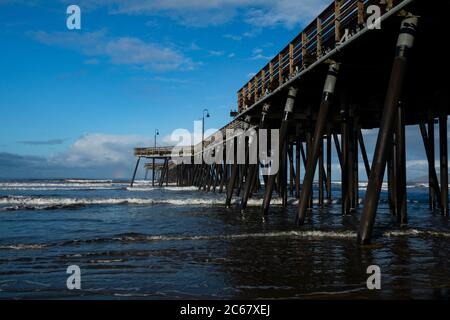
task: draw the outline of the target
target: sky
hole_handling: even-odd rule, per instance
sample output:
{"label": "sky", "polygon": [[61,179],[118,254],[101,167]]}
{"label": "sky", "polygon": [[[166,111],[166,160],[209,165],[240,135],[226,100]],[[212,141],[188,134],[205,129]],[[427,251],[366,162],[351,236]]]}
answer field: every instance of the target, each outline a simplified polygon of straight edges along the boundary
{"label": "sky", "polygon": [[[1,113],[0,138],[0,179],[17,178],[130,178],[134,166],[133,147],[153,145],[154,130],[159,128],[158,145],[170,145],[169,136],[174,129],[183,128],[193,131],[194,121],[200,119],[206,107],[212,116],[206,120],[206,128],[212,130],[223,127],[230,119],[229,112],[237,108],[237,91],[260,69],[307,25],[331,1],[327,0],[152,0],[145,1],[93,0],[68,1],[64,0],[0,0],[0,109]],[[409,165],[414,177],[426,175],[423,146],[416,144],[418,128],[408,128],[412,149],[408,155]],[[66,9],[71,3],[81,7],[81,30],[68,30],[66,26]],[[368,132],[369,149],[376,132]]]}

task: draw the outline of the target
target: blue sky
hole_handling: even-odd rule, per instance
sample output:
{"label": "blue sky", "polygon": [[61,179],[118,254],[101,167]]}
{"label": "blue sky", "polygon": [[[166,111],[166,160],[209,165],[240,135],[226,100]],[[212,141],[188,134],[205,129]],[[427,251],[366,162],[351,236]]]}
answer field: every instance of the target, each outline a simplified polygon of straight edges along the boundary
{"label": "blue sky", "polygon": [[[193,129],[193,121],[199,119],[204,108],[208,108],[212,116],[206,123],[207,128],[220,128],[229,121],[229,111],[236,108],[236,91],[324,8],[329,0],[189,0],[144,1],[94,0],[88,1],[0,0],[0,83],[0,105],[2,117],[0,129],[0,178],[93,177],[129,178],[133,164],[132,147],[151,145],[155,128],[161,132],[159,144],[167,143],[169,134],[176,128]],[[70,31],[66,27],[66,9],[69,4],[80,5],[83,29]]]}
{"label": "blue sky", "polygon": [[[278,51],[297,34],[303,25],[322,9],[326,1],[309,0],[289,1],[204,0],[184,1],[118,1],[114,0],[80,1],[28,1],[0,0],[0,35],[1,39],[0,62],[1,73],[0,102],[2,113],[0,152],[21,157],[25,163],[29,156],[35,163],[40,157],[45,170],[38,165],[32,168],[10,168],[7,162],[0,169],[0,177],[23,176],[64,175],[68,172],[76,176],[90,175],[92,167],[102,167],[101,174],[120,177],[128,175],[131,150],[133,146],[151,144],[154,129],[159,128],[161,144],[175,128],[193,129],[193,121],[200,118],[204,108],[208,108],[212,116],[206,123],[207,127],[220,128],[229,120],[229,111],[236,108],[236,91]],[[77,4],[81,7],[82,29],[70,31],[66,27],[66,9],[69,4]],[[300,13],[294,17],[290,14],[294,8]]]}

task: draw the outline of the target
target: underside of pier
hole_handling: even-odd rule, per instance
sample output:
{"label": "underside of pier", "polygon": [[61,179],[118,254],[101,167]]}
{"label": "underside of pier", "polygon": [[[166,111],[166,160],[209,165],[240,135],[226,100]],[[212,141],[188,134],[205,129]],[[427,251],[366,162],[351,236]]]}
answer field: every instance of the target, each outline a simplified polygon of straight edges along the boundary
{"label": "underside of pier", "polygon": [[[448,140],[447,119],[449,112],[449,64],[447,60],[446,38],[449,31],[447,16],[450,11],[450,1],[399,0],[395,1],[376,1],[336,0],[249,82],[238,93],[238,115],[222,131],[230,128],[279,130],[280,170],[270,175],[260,175],[261,162],[251,163],[248,154],[243,164],[222,162],[207,165],[205,161],[168,165],[171,155],[165,155],[163,170],[167,181],[170,170],[179,186],[197,186],[199,190],[226,193],[224,202],[228,207],[237,196],[240,208],[244,213],[249,198],[259,195],[264,198],[260,214],[269,214],[272,194],[277,193],[286,208],[288,195],[298,198],[296,222],[299,226],[305,224],[305,216],[314,212],[313,202],[320,206],[331,204],[332,163],[339,162],[341,182],[340,203],[343,215],[351,214],[360,216],[359,239],[360,244],[370,243],[375,226],[377,209],[383,181],[387,181],[389,207],[400,225],[407,225],[406,159],[405,126],[415,126],[420,134],[429,165],[429,198],[430,208],[448,217]],[[206,141],[199,154],[205,155],[220,151],[225,155],[241,141],[237,135],[227,142]],[[381,6],[381,29],[369,29],[367,8],[375,4]],[[368,180],[363,202],[359,202],[359,163],[363,163]],[[374,150],[367,150],[365,143],[366,129],[377,129],[377,142]],[[246,150],[251,150],[251,144],[258,140],[243,140]],[[135,152],[138,159],[145,156],[146,148]],[[435,136],[439,138],[439,146],[435,146]],[[319,197],[317,202],[312,201],[313,195]],[[436,160],[435,150],[440,150]]]}

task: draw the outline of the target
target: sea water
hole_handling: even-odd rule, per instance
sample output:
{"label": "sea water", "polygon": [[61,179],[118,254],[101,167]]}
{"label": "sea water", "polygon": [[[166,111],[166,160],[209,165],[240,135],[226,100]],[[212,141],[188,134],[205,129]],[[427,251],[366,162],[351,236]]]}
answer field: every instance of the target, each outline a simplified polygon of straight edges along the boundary
{"label": "sea water", "polygon": [[[438,212],[430,212],[428,204],[428,187],[425,183],[408,185],[409,226],[400,227],[389,211],[384,187],[377,215],[373,246],[359,247],[356,240],[365,187],[363,182],[360,187],[360,210],[352,216],[341,216],[340,183],[333,184],[333,200],[321,208],[316,204],[302,228],[294,226],[297,199],[289,198],[289,210],[282,210],[280,199],[275,196],[269,215],[264,217],[260,213],[262,193],[250,200],[247,212],[242,215],[237,208],[238,198],[231,209],[224,208],[224,194],[202,192],[194,187],[152,187],[148,181],[138,181],[132,189],[126,180],[38,180],[0,181],[0,298],[79,299],[214,299],[293,298],[309,299],[360,298],[380,299],[407,298],[433,298],[448,299],[450,295],[450,222]],[[69,290],[66,285],[68,267],[74,265],[81,269],[81,290]],[[369,276],[366,269],[372,265],[380,266],[381,273],[381,290],[369,290],[366,283]]]}

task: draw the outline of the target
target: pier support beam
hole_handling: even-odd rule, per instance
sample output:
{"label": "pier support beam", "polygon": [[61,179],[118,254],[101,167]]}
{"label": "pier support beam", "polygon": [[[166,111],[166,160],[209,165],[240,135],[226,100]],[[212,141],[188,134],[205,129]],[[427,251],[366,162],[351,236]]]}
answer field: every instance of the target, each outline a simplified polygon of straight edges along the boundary
{"label": "pier support beam", "polygon": [[226,143],[224,143],[223,148],[223,156],[224,156],[222,169],[222,173],[219,190],[219,193],[222,193],[224,188],[224,186],[228,178],[228,165],[226,161],[226,160],[228,157],[228,153],[229,151],[226,145]]}
{"label": "pier support beam", "polygon": [[[309,158],[309,150],[311,149],[312,141],[312,137],[313,133],[312,132],[313,128],[312,123],[313,122],[311,112],[311,108],[309,108],[307,118],[308,120],[306,124],[306,136],[304,158],[305,174],[303,182],[303,186],[304,188],[307,166],[307,162]],[[313,189],[311,189],[310,195],[308,200],[307,203],[307,210],[312,210],[313,204]],[[313,178],[314,180],[314,176],[313,174]]]}
{"label": "pier support beam", "polygon": [[350,186],[351,184],[349,180],[349,164],[350,160],[349,143],[350,130],[348,109],[346,100],[345,102],[341,102],[342,106],[341,115],[342,113],[343,118],[342,133],[341,137],[342,147],[342,159],[341,182],[341,197],[342,215],[348,215],[350,212]]}
{"label": "pier support beam", "polygon": [[282,206],[284,209],[287,208],[288,191],[287,187],[288,159],[288,136],[286,132],[286,135],[284,139],[279,142],[282,143],[281,150],[282,154],[280,156],[281,161],[280,170],[278,177],[278,180],[280,188],[280,194],[282,198]]}
{"label": "pier support beam", "polygon": [[322,137],[320,137],[319,148],[319,160],[318,158],[319,164],[319,206],[323,206],[324,204],[324,154],[324,150],[323,146],[324,142]]}
{"label": "pier support beam", "polygon": [[[290,87],[284,111],[284,116],[281,125],[279,136],[280,149],[283,149],[285,147],[285,143],[287,132],[289,120],[293,113],[294,109],[295,101],[298,91],[298,89],[294,87]],[[262,212],[265,216],[268,212],[272,196],[274,183],[275,182],[276,174],[272,173],[272,175],[268,176],[263,204],[262,208]],[[280,150],[279,156],[284,154],[286,150]],[[279,167],[281,168],[281,162]]]}
{"label": "pier support beam", "polygon": [[333,138],[335,145],[335,147],[339,162],[342,171],[343,165],[342,153],[341,149],[338,136],[337,134],[333,134]]}
{"label": "pier support beam", "polygon": [[393,136],[392,145],[388,147],[387,163],[388,171],[388,199],[390,211],[393,216],[397,216],[397,195],[396,197],[397,192],[396,175],[395,156],[395,136]]}
{"label": "pier support beam", "polygon": [[237,142],[238,138],[234,136],[231,148],[234,148],[234,157],[232,165],[231,175],[228,183],[227,190],[227,194],[226,201],[225,203],[226,207],[230,207],[233,194],[234,188],[235,187],[238,174],[238,168],[239,166],[237,162]]}
{"label": "pier support beam", "polygon": [[362,244],[370,243],[372,236],[376,213],[378,205],[386,165],[388,149],[392,141],[392,136],[397,109],[406,73],[408,51],[414,46],[414,37],[418,23],[418,18],[413,16],[408,16],[402,21],[400,33],[397,44],[397,54],[395,58],[393,66],[381,122],[370,175],[364,205],[358,236],[358,242]]}
{"label": "pier support beam", "polygon": [[332,171],[332,144],[331,125],[328,125],[327,132],[327,148],[326,152],[327,156],[327,163],[326,167],[327,167],[326,173],[327,179],[326,185],[327,195],[328,204],[331,204],[332,196],[332,177],[331,179]]}
{"label": "pier support beam", "polygon": [[[259,156],[258,158],[258,164],[249,164],[248,175],[248,182],[245,187],[243,196],[241,200],[240,208],[241,212],[244,212],[247,206],[248,200],[253,190],[252,189],[254,185],[253,183],[257,178],[259,182]],[[268,113],[270,109],[270,104],[265,104],[262,109],[262,114],[259,127],[260,130],[266,128],[266,118]],[[254,137],[251,143],[258,143],[258,137]],[[248,150],[253,150],[250,146]]]}
{"label": "pier support beam", "polygon": [[359,143],[361,152],[363,159],[366,172],[368,178],[370,175],[370,164],[368,158],[366,149],[362,132],[360,128],[358,128],[358,133],[357,131],[358,139]]}
{"label": "pier support beam", "polygon": [[[307,160],[305,176],[299,202],[297,220],[297,224],[302,225],[305,219],[308,203],[312,190],[314,176],[320,149],[320,143],[326,129],[327,118],[329,111],[332,97],[335,91],[335,87],[337,79],[337,74],[340,66],[336,63],[330,65],[323,92],[322,102],[319,111],[314,135],[311,146],[308,151],[308,156]],[[323,171],[323,168],[319,169]]]}
{"label": "pier support beam", "polygon": [[397,189],[396,196],[397,206],[397,216],[398,222],[402,225],[407,224],[407,207],[406,184],[406,161],[405,138],[405,132],[404,107],[400,101],[398,105],[397,116],[397,123],[395,144],[396,156],[395,154],[396,166],[396,183]]}
{"label": "pier support beam", "polygon": [[354,150],[354,156],[352,166],[352,172],[353,192],[352,196],[353,198],[353,203],[352,208],[355,212],[356,211],[359,205],[359,147],[358,149],[357,125],[358,121],[356,115],[354,119],[354,124],[352,134],[352,138]]}
{"label": "pier support beam", "polygon": [[[434,121],[433,126],[432,132],[433,138],[433,144],[430,138],[430,133],[427,134],[427,132],[424,122],[419,125],[427,157],[429,169],[429,173],[430,189],[432,188],[434,197],[432,201],[433,206],[435,205],[440,208],[441,204],[441,195],[440,188],[435,166],[434,143]],[[428,129],[430,131],[430,125]],[[434,206],[431,209],[435,208]]]}
{"label": "pier support beam", "polygon": [[155,158],[153,158],[152,161],[152,166],[153,164],[152,171],[152,187],[156,186],[155,185]]}
{"label": "pier support beam", "polygon": [[[428,160],[429,164],[429,202],[430,208],[433,212],[439,205],[439,201],[435,201],[436,197],[435,198],[436,191],[435,186],[438,182],[432,180],[434,179],[433,172],[434,170],[434,175],[436,175],[435,168],[435,142],[434,117],[432,114],[430,110],[428,120],[428,134],[429,156]],[[426,144],[426,141],[423,142]]]}
{"label": "pier support beam", "polygon": [[300,182],[301,164],[301,160],[300,149],[302,144],[300,134],[300,124],[297,124],[296,133],[297,138],[296,143],[295,151],[296,167],[296,171],[295,169],[296,175],[295,180],[296,194],[296,198],[299,198],[300,194]]}
{"label": "pier support beam", "polygon": [[140,163],[141,157],[138,157],[138,160],[137,160],[133,175],[130,187],[133,187],[137,171]]}
{"label": "pier support beam", "polygon": [[442,212],[447,218],[449,215],[449,210],[448,203],[449,205],[448,194],[448,153],[447,120],[447,114],[441,114],[439,118],[439,126],[440,148],[440,164],[441,186],[441,202]]}
{"label": "pier support beam", "polygon": [[294,195],[294,183],[295,177],[294,162],[293,143],[289,143],[288,147],[289,165],[290,175],[289,173],[290,180],[289,178],[290,183],[289,184],[289,188],[290,196],[293,197]]}

